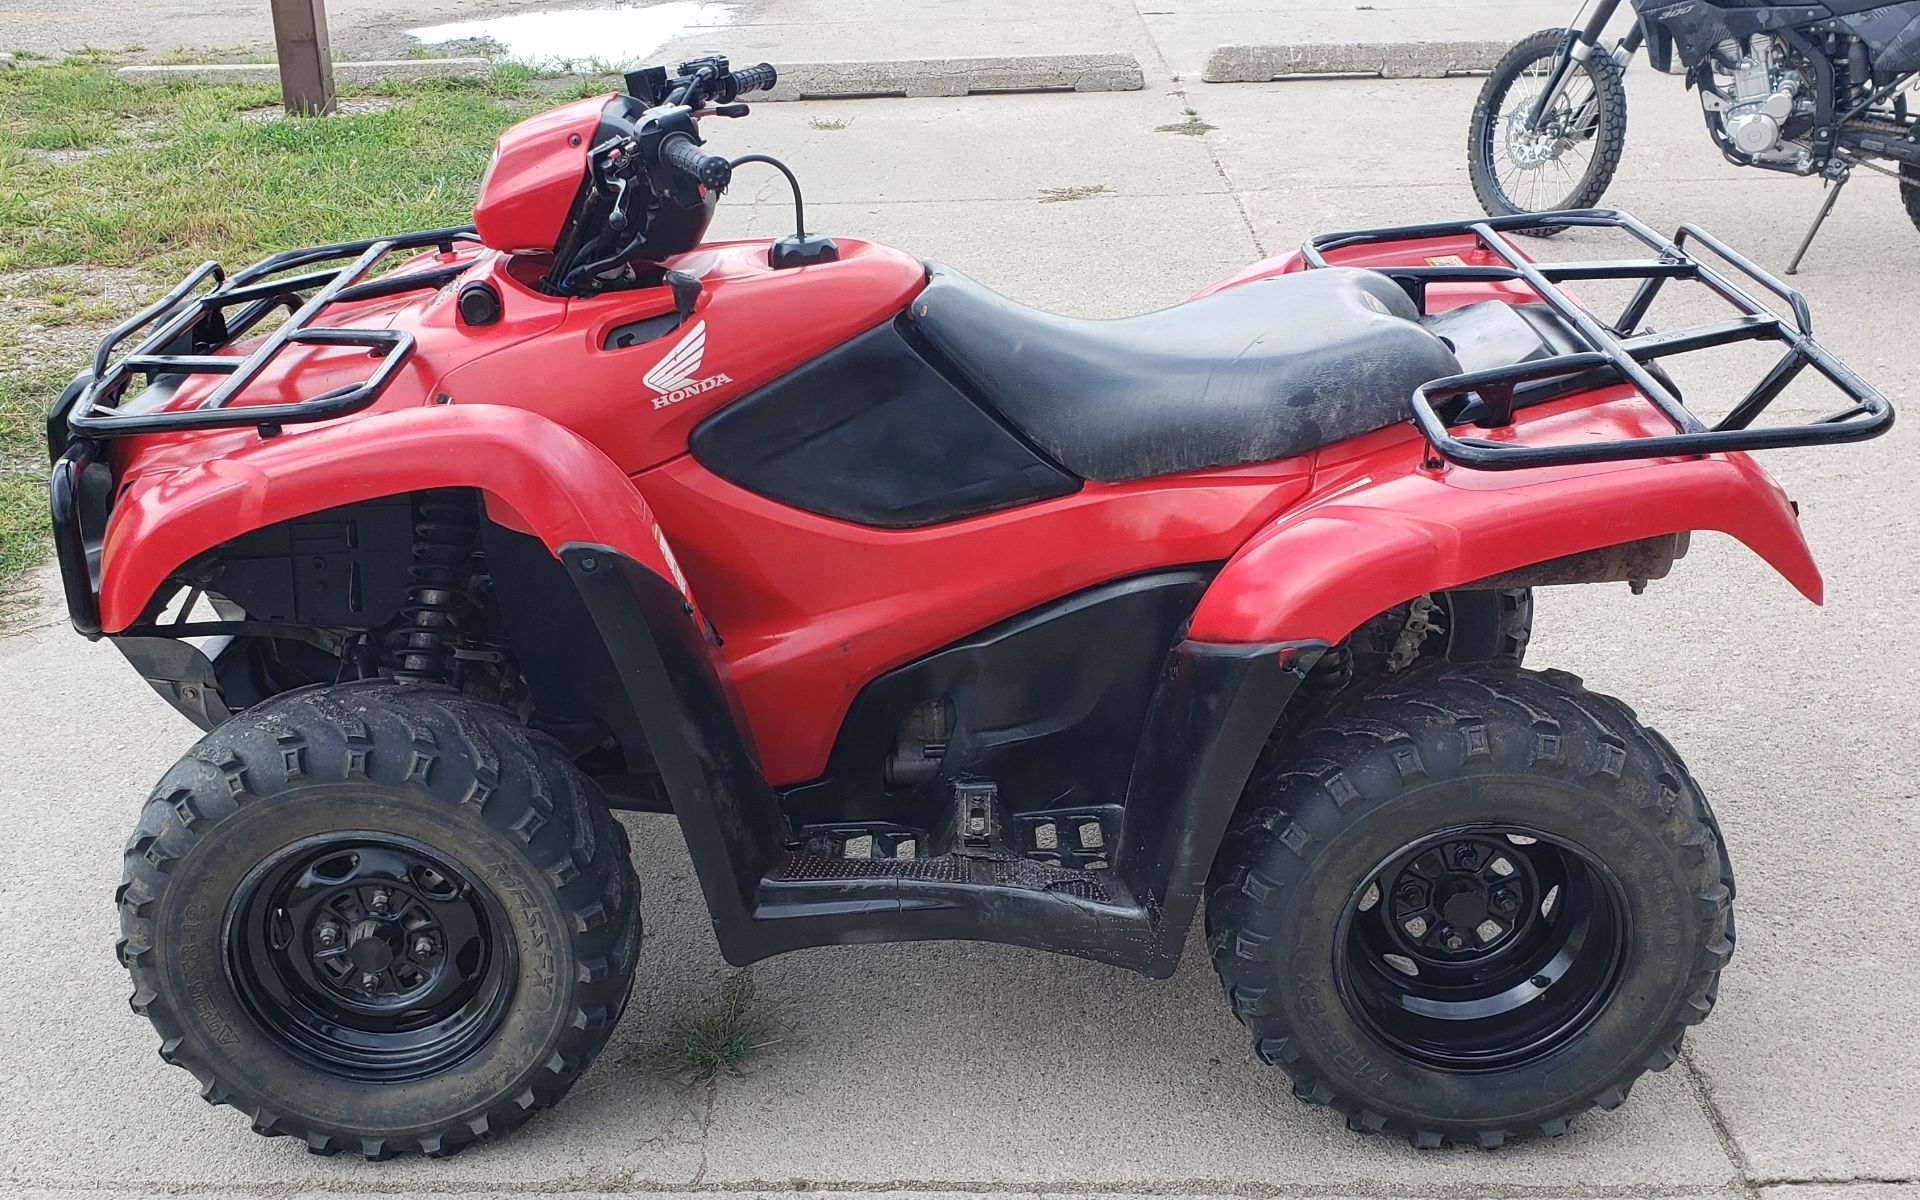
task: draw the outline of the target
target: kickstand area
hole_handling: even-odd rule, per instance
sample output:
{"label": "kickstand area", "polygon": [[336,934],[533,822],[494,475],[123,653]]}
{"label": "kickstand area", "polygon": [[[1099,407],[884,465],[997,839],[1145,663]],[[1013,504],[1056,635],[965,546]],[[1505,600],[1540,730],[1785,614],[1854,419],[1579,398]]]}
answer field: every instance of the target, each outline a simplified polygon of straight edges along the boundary
{"label": "kickstand area", "polygon": [[1828,181],[1824,200],[1785,271],[1787,275],[1795,275],[1816,235],[1833,209],[1843,189],[1851,176],[1851,165],[1839,159],[1832,159],[1822,173]]}

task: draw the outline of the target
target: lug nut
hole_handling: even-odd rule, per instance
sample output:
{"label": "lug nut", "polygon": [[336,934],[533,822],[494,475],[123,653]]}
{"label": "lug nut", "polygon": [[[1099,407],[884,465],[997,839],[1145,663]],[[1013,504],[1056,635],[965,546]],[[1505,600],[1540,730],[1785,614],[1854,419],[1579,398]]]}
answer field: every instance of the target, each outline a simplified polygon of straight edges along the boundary
{"label": "lug nut", "polygon": [[329,925],[320,928],[317,932],[317,940],[323,946],[331,946],[337,943],[339,939],[339,931],[337,927]]}
{"label": "lug nut", "polygon": [[419,956],[429,955],[433,952],[434,944],[430,938],[420,937],[414,944],[414,953]]}
{"label": "lug nut", "polygon": [[1397,893],[1399,900],[1408,903],[1417,903],[1421,897],[1421,889],[1418,884],[1411,881],[1402,885]]}
{"label": "lug nut", "polygon": [[1519,903],[1517,895],[1510,889],[1502,888],[1493,892],[1491,896],[1491,906],[1494,911],[1503,914],[1510,914],[1517,910]]}
{"label": "lug nut", "polygon": [[378,986],[379,982],[378,976],[374,974],[368,973],[362,975],[361,982],[362,986],[368,990],[372,990]]}
{"label": "lug nut", "polygon": [[1458,951],[1464,948],[1466,942],[1458,933],[1450,932],[1445,936],[1444,943],[1448,951]]}
{"label": "lug nut", "polygon": [[385,912],[390,905],[390,895],[384,891],[376,891],[371,898],[371,906],[377,911]]}
{"label": "lug nut", "polygon": [[1462,869],[1473,870],[1478,864],[1479,857],[1477,849],[1473,846],[1467,845],[1459,848],[1456,856],[1458,864]]}

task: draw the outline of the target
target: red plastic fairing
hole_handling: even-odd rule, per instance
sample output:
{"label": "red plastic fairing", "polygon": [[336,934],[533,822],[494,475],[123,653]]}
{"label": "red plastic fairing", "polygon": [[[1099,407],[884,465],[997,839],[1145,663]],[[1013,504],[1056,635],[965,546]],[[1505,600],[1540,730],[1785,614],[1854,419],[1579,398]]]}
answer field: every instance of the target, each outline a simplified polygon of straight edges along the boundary
{"label": "red plastic fairing", "polygon": [[527,119],[509,128],[498,140],[473,209],[474,224],[482,241],[489,247],[511,253],[553,251],[586,176],[588,155],[604,108],[614,95],[610,93],[584,99]]}
{"label": "red plastic fairing", "polygon": [[[718,244],[673,260],[705,285],[693,325],[633,347],[608,349],[608,334],[621,325],[673,310],[666,287],[571,301],[539,294],[518,280],[505,256],[477,250],[467,280],[488,279],[502,296],[504,317],[478,329],[459,322],[449,287],[329,310],[327,322],[404,329],[416,337],[415,352],[373,410],[319,426],[293,426],[265,443],[251,427],[157,434],[116,441],[114,467],[125,487],[109,525],[102,591],[103,618],[110,633],[137,619],[161,581],[191,556],[266,523],[369,497],[443,485],[494,487],[490,453],[514,446],[513,438],[473,456],[461,441],[468,426],[452,415],[500,409],[535,431],[523,448],[536,457],[557,433],[590,446],[597,462],[616,464],[618,494],[632,494],[626,475],[684,453],[690,428],[714,409],[899,312],[925,280],[922,264],[896,251],[845,238],[840,261],[783,272],[768,267],[765,241]],[[296,347],[276,359],[235,404],[290,402],[366,376],[366,354],[359,348]],[[646,383],[650,371],[697,329],[702,348],[696,386],[663,394]],[[274,488],[273,500],[256,511],[236,501],[205,508],[199,490],[224,491],[255,467]],[[425,453],[391,443],[386,418],[426,405],[436,437]],[[163,405],[181,410],[199,404],[222,377],[208,373],[184,382]],[[534,505],[508,497],[526,520],[496,514],[503,524],[547,537]],[[545,473],[556,490],[577,497],[594,495],[588,482],[557,469]],[[179,507],[164,520],[141,506],[157,494]],[[283,462],[300,464],[296,474],[266,476]],[[439,483],[409,473],[416,462]],[[589,540],[565,533],[548,541]]]}
{"label": "red plastic fairing", "polygon": [[637,561],[687,593],[649,506],[610,459],[583,438],[542,416],[509,407],[453,405],[389,412],[240,446],[219,457],[180,470],[144,474],[133,482],[119,500],[103,546],[101,608],[103,630],[115,633],[134,623],[169,573],[191,558],[236,534],[331,506],[426,488],[483,486],[489,511],[541,537],[551,550],[573,542],[605,545]]}
{"label": "red plastic fairing", "polygon": [[860,527],[783,506],[714,477],[689,456],[682,456],[636,479],[668,531],[705,612],[724,636],[723,648],[770,781],[782,786],[821,775],[847,707],[862,686],[883,672],[997,622],[1095,583],[1171,566],[1222,561],[1308,489],[1307,458],[1112,485],[1092,484],[1058,499],[923,529],[889,530]]}
{"label": "red plastic fairing", "polygon": [[[1788,499],[1777,483],[1744,454],[1495,472],[1423,467],[1421,443],[1398,428],[1359,439],[1321,455],[1312,496],[1253,537],[1219,574],[1193,615],[1189,636],[1198,641],[1242,644],[1311,639],[1338,642],[1369,616],[1426,592],[1463,585],[1543,560],[1633,540],[1689,530],[1716,530],[1740,539],[1812,601],[1822,600],[1822,582]],[[1529,442],[1625,438],[1672,431],[1656,411],[1632,393],[1616,391],[1610,400],[1577,399],[1522,412],[1519,424]]]}
{"label": "red plastic fairing", "polygon": [[[565,301],[565,319],[551,332],[454,367],[438,385],[459,404],[490,403],[527,407],[584,435],[631,475],[686,451],[688,434],[702,419],[738,397],[898,314],[926,283],[923,263],[897,250],[848,238],[839,240],[840,260],[793,270],[773,270],[766,241],[714,242],[668,261],[669,267],[700,278],[702,289],[693,321],[681,329],[628,348],[607,349],[609,334],[624,325],[674,311],[669,291],[664,285]],[[688,378],[664,391],[646,382],[655,366],[684,347]]]}
{"label": "red plastic fairing", "polygon": [[[1506,266],[1502,260],[1479,244],[1471,234],[1359,245],[1326,253],[1329,265],[1360,268],[1382,268],[1418,266]],[[1525,284],[1508,281],[1479,281],[1472,283],[1431,285],[1427,290],[1425,311],[1436,313],[1468,303],[1496,299],[1519,303],[1538,303],[1538,298]],[[1199,291],[1193,298],[1209,295],[1253,281],[1309,269],[1299,251],[1294,251],[1257,262]]]}

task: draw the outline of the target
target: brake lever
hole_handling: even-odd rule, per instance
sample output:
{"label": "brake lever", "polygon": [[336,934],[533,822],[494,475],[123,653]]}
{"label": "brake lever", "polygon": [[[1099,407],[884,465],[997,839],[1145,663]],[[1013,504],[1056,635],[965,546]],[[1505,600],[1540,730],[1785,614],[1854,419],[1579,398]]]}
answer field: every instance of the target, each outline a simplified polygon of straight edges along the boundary
{"label": "brake lever", "polygon": [[628,193],[632,180],[631,176],[622,175],[616,179],[612,207],[607,219],[609,227],[617,233],[625,230],[631,222],[628,207]]}
{"label": "brake lever", "polygon": [[750,112],[750,106],[744,103],[735,102],[715,106],[705,111],[723,117],[736,118],[748,116]]}

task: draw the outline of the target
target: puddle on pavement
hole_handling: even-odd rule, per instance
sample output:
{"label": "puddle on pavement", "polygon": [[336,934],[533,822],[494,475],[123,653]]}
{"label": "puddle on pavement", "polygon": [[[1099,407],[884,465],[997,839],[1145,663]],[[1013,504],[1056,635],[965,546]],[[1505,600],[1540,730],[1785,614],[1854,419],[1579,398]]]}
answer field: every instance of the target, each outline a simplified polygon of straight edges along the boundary
{"label": "puddle on pavement", "polygon": [[602,68],[621,71],[644,63],[656,49],[686,29],[729,25],[734,11],[733,4],[672,0],[664,3],[640,4],[617,3],[591,7],[546,10],[409,29],[410,36],[425,45],[478,40],[495,43],[502,58],[537,68],[556,69]]}

